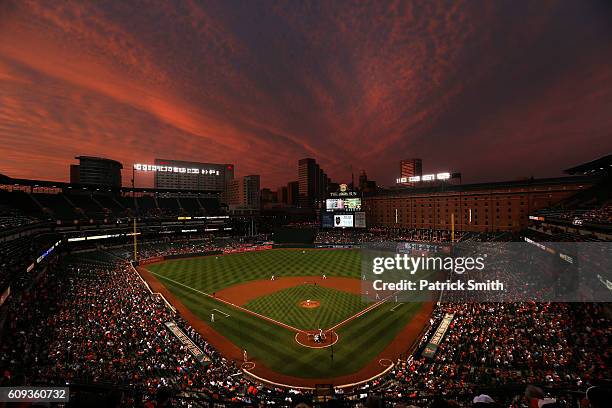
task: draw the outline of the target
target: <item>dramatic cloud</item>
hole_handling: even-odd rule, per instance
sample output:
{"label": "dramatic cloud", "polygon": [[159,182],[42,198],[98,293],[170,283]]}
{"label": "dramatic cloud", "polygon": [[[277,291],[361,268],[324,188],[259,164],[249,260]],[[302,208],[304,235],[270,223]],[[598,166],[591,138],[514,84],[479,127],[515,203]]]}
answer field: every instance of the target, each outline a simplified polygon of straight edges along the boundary
{"label": "dramatic cloud", "polygon": [[612,8],[605,1],[567,2],[476,1],[370,2],[209,2],[37,1],[9,0],[0,3],[0,172],[16,177],[65,180],[74,155],[86,154],[119,159],[126,167],[160,157],[236,164],[238,174],[261,174],[264,185],[274,187],[297,178],[297,159],[314,156],[334,180],[349,180],[351,167],[387,185],[395,178],[400,158],[423,157],[425,170],[456,170],[464,173],[464,181],[480,181],[531,176],[555,176],[564,168],[612,151]]}

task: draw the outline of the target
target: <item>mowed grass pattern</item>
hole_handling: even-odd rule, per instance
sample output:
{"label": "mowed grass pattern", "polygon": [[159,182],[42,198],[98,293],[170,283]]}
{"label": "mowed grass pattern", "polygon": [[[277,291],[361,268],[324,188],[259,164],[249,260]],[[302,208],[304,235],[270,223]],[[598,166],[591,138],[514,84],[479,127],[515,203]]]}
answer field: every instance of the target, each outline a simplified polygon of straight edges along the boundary
{"label": "mowed grass pattern", "polygon": [[360,278],[360,252],[355,250],[269,250],[217,256],[210,256],[168,261],[162,263],[146,266],[149,270],[182,283],[190,287],[209,293],[240,283],[256,280],[269,279],[273,275],[278,277],[285,276],[338,276]]}
{"label": "mowed grass pattern", "polygon": [[[197,316],[224,336],[238,347],[247,350],[250,358],[263,362],[267,367],[283,374],[306,378],[331,378],[356,372],[374,359],[409,322],[421,306],[420,302],[398,305],[392,302],[385,303],[337,330],[340,339],[333,348],[334,356],[331,360],[330,348],[314,349],[302,347],[294,341],[295,333],[197,292],[211,293],[225,287],[251,280],[269,279],[271,274],[282,276],[320,276],[324,273],[328,276],[360,277],[360,253],[355,250],[300,250],[273,250],[260,252],[176,260],[147,266],[166,287]],[[226,319],[217,313],[214,324],[209,320],[214,308],[230,316]],[[411,344],[406,344],[404,348],[393,351],[398,354],[404,352]],[[369,305],[363,302],[362,307]]]}
{"label": "mowed grass pattern", "polygon": [[[364,309],[366,305],[358,295],[310,284],[305,284],[276,292],[272,294],[255,299],[245,305],[246,308],[302,330],[327,329]],[[300,301],[309,300],[318,300],[321,306],[314,308],[306,308],[299,306]]]}

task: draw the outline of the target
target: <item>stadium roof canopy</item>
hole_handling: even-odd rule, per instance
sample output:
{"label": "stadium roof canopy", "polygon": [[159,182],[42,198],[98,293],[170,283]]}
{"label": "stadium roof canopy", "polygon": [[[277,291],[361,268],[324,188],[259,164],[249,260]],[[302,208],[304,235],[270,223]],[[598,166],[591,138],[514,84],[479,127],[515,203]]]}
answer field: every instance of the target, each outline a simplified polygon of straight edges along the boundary
{"label": "stadium roof canopy", "polygon": [[591,175],[601,173],[610,173],[610,170],[612,170],[612,154],[605,156],[598,159],[564,170],[565,174],[578,175],[576,174]]}
{"label": "stadium roof canopy", "polygon": [[149,188],[115,187],[104,186],[53,181],[12,178],[0,173],[0,185],[23,186],[38,188],[61,189],[65,191],[76,191],[81,190],[90,191],[125,192],[148,193],[201,194],[217,194],[222,192],[218,190],[185,190],[171,189]]}

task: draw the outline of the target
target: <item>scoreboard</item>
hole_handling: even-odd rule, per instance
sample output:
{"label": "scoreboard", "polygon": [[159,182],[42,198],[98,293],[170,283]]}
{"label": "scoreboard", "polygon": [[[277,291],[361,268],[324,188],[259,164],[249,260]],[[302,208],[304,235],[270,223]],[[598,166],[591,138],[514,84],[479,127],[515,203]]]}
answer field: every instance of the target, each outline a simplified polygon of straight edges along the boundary
{"label": "scoreboard", "polygon": [[357,197],[343,197],[341,198],[330,198],[326,199],[325,208],[321,212],[321,228],[366,228],[365,212],[362,213],[361,198]]}
{"label": "scoreboard", "polygon": [[331,211],[339,210],[354,211],[361,211],[361,198],[351,197],[353,198],[330,198],[326,200],[326,210]]}

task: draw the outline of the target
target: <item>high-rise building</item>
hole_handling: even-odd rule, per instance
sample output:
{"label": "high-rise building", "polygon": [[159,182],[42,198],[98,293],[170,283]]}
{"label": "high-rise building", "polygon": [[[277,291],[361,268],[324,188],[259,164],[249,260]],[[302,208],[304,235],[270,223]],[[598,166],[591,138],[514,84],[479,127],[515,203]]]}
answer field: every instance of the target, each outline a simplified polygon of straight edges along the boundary
{"label": "high-rise building", "polygon": [[299,192],[298,205],[301,207],[314,207],[318,174],[318,166],[313,158],[305,158],[298,161],[298,172]]}
{"label": "high-rise building", "polygon": [[375,192],[377,188],[376,186],[376,182],[372,180],[368,180],[367,174],[366,173],[364,169],[360,174],[359,179],[359,189],[360,191],[368,193]]}
{"label": "high-rise building", "polygon": [[260,192],[260,200],[262,204],[269,204],[277,202],[277,194],[270,189],[268,188],[262,188]]}
{"label": "high-rise building", "polygon": [[280,203],[284,204],[288,204],[288,190],[287,186],[279,186],[277,190],[277,202]]}
{"label": "high-rise building", "polygon": [[123,167],[120,162],[113,160],[104,158],[88,156],[78,156],[74,158],[79,159],[79,165],[74,164],[70,165],[70,177],[71,183],[76,183],[108,187],[121,187],[122,183],[121,170]]}
{"label": "high-rise building", "polygon": [[299,181],[292,181],[294,182],[289,182],[287,185],[287,204],[293,206],[297,206],[299,201]]}
{"label": "high-rise building", "polygon": [[316,207],[321,200],[326,196],[329,182],[328,176],[312,158],[306,158],[298,161],[298,172],[299,194],[298,205],[301,207],[307,207],[312,208]]}
{"label": "high-rise building", "polygon": [[70,183],[75,184],[79,184],[80,182],[80,176],[79,165],[77,164],[70,164]]}
{"label": "high-rise building", "polygon": [[[405,159],[400,161],[400,178],[407,180],[411,177],[418,176],[422,176],[422,160],[418,158],[414,158],[410,159]],[[416,184],[413,182],[407,181],[400,184],[407,186],[413,186]]]}
{"label": "high-rise building", "polygon": [[319,169],[319,183],[317,187],[317,197],[319,200],[324,199],[327,194],[328,186],[328,179],[329,181],[327,174],[322,170],[324,169]]}
{"label": "high-rise building", "polygon": [[[216,191],[225,193],[229,182],[234,179],[234,164],[220,164],[183,161],[162,159],[155,159],[155,166],[158,166],[155,172],[154,181],[155,188],[165,189],[196,190]],[[142,168],[135,167],[137,170],[148,171],[143,167],[148,165],[134,165]]]}
{"label": "high-rise building", "polygon": [[260,209],[260,175],[248,175],[231,180],[228,184],[227,194],[228,198],[228,203],[231,209]]}

